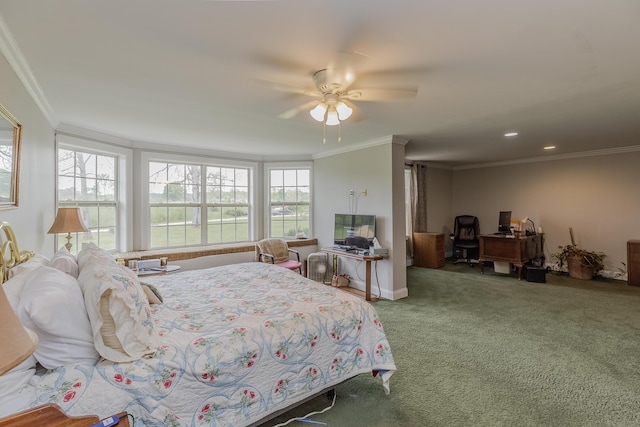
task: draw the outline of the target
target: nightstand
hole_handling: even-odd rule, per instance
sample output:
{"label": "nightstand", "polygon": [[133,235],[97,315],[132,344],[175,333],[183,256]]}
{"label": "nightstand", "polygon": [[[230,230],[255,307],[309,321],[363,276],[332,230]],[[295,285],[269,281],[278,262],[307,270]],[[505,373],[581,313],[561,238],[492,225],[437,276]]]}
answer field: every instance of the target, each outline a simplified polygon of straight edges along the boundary
{"label": "nightstand", "polygon": [[[90,416],[74,417],[64,414],[60,408],[56,405],[50,404],[46,404],[14,414],[4,418],[0,419],[0,427],[20,427],[35,426],[60,427],[88,427],[100,421],[97,416]],[[122,427],[131,427],[126,412],[117,414],[121,421],[115,426]]]}

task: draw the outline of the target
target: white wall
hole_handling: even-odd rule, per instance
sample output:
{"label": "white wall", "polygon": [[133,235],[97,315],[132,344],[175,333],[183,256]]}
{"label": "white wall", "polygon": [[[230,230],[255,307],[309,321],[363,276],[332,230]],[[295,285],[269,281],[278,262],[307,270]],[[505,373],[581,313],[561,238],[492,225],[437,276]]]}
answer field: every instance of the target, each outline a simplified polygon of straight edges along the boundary
{"label": "white wall", "polygon": [[[405,142],[399,141],[393,142],[391,137],[374,146],[315,159],[314,164],[314,224],[315,236],[319,242],[319,247],[333,246],[334,213],[350,213],[349,191],[353,190],[357,194],[367,189],[367,197],[360,196],[357,213],[376,215],[376,235],[382,246],[389,248],[389,258],[379,262],[377,270],[382,297],[389,299],[397,299],[407,296],[405,263],[406,253],[404,230],[404,183],[403,179],[404,147]],[[350,274],[355,280],[354,287],[364,290],[365,267],[364,262],[341,259],[340,272]],[[377,283],[374,276],[372,283],[373,294],[377,294]],[[400,228],[400,242],[397,234]]]}
{"label": "white wall", "polygon": [[[547,264],[555,262],[549,255],[557,251],[557,246],[571,244],[569,228],[573,228],[576,243],[585,249],[605,252],[605,271],[616,273],[626,259],[626,242],[631,239],[640,239],[640,192],[637,187],[640,182],[640,148],[625,153],[592,155],[577,158],[460,170],[453,171],[452,216],[443,226],[451,226],[454,215],[469,214],[479,216],[482,233],[491,233],[497,231],[498,214],[500,210],[511,210],[515,219],[530,216],[537,227],[542,227],[546,237],[545,252]],[[439,199],[430,199],[428,203],[440,203]]]}
{"label": "white wall", "polygon": [[0,55],[0,102],[23,124],[19,187],[19,207],[7,210],[0,210],[0,220],[9,222],[16,233],[21,250],[32,250],[50,256],[54,253],[54,236],[46,234],[52,223],[55,216],[55,179],[55,153],[54,130],[19,80],[4,57]]}

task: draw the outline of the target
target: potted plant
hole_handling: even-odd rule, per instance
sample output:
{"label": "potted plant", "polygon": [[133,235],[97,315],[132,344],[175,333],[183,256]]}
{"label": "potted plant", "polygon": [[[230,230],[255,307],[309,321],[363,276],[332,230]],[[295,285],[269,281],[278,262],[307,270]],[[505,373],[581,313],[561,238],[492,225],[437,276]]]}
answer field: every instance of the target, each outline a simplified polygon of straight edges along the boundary
{"label": "potted plant", "polygon": [[561,269],[566,262],[570,277],[581,279],[592,279],[600,271],[604,268],[603,261],[606,256],[604,253],[590,251],[580,248],[574,244],[563,246],[558,246],[559,251],[554,256],[558,261],[558,265]]}

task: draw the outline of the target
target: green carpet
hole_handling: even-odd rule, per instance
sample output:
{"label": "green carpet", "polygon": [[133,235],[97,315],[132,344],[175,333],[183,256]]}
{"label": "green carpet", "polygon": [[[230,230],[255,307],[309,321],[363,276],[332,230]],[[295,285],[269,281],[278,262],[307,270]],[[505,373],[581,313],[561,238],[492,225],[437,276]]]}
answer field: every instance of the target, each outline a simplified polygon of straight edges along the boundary
{"label": "green carpet", "polygon": [[[391,395],[385,396],[380,381],[363,374],[336,388],[337,400],[334,408],[311,419],[333,426],[640,426],[640,288],[628,287],[625,282],[612,280],[584,281],[553,273],[547,274],[547,283],[533,283],[489,271],[481,275],[477,266],[447,264],[444,269],[407,268],[409,297],[395,302],[384,300],[374,303],[389,339],[398,370],[391,379]],[[273,425],[327,406],[327,400],[321,396],[265,425]],[[297,426],[310,425],[297,421],[288,425]]]}

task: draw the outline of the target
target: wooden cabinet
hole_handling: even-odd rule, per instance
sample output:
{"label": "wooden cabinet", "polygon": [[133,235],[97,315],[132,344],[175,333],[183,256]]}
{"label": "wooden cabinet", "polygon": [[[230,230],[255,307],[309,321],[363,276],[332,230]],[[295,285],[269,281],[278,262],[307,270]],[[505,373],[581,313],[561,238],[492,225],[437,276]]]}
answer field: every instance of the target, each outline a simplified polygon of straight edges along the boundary
{"label": "wooden cabinet", "polygon": [[640,240],[629,240],[627,243],[627,265],[628,285],[635,286],[640,286]]}
{"label": "wooden cabinet", "polygon": [[413,244],[414,248],[413,265],[418,267],[437,268],[442,268],[445,264],[445,252],[444,233],[419,232],[413,234]]}

